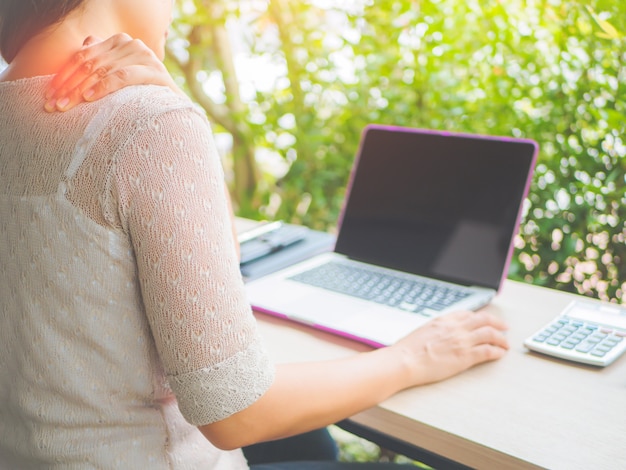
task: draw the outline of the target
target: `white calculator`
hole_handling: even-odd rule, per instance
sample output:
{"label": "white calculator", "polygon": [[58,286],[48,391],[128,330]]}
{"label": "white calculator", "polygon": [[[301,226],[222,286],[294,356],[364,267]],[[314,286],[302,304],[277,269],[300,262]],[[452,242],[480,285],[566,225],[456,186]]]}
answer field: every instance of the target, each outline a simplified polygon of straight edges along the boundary
{"label": "white calculator", "polygon": [[610,364],[626,351],[626,307],[598,302],[589,302],[577,300],[570,303],[555,319],[525,340],[524,344],[528,349],[561,358],[602,367]]}

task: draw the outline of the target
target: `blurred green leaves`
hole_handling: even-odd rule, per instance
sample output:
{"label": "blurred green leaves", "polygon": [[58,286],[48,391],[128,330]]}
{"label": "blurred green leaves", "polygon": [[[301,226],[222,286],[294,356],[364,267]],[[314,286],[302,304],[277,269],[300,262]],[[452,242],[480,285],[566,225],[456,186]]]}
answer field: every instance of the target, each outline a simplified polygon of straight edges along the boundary
{"label": "blurred green leaves", "polygon": [[168,57],[169,68],[208,112],[223,148],[231,174],[233,191],[239,214],[257,218],[280,218],[331,231],[336,223],[362,128],[369,122],[532,138],[540,142],[540,155],[509,277],[622,303],[626,296],[626,3],[607,0],[514,0],[490,2],[475,0],[351,0],[336,3],[324,0],[187,0],[180,2]]}

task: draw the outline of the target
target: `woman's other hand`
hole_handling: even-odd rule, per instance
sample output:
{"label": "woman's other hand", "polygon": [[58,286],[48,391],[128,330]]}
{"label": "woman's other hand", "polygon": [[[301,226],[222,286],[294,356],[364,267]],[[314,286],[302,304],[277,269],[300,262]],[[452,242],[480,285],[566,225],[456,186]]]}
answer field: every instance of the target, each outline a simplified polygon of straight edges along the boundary
{"label": "woman's other hand", "polygon": [[128,34],[115,34],[104,41],[91,36],[85,39],[83,48],[74,55],[57,74],[53,79],[47,91],[45,109],[50,112],[57,111],[67,111],[83,101],[94,101],[122,88],[129,85],[146,84],[163,85],[182,95],[184,94],[176,85],[163,64],[154,53],[140,40],[131,38]]}
{"label": "woman's other hand", "polygon": [[420,385],[439,381],[457,374],[477,364],[501,358],[509,348],[508,342],[505,336],[506,325],[499,317],[482,312],[459,311],[435,319],[410,334],[391,347],[403,355],[405,364],[408,364],[412,377],[409,383]]}

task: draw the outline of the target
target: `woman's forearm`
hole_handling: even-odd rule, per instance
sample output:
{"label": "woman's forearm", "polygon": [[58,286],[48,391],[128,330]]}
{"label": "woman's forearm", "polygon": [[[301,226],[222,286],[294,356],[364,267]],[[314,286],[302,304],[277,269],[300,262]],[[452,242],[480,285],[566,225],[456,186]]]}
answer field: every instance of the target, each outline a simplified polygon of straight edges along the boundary
{"label": "woman's forearm", "polygon": [[409,385],[409,368],[393,349],[385,348],[343,359],[332,361],[277,365],[275,382],[265,395],[248,408],[223,421],[199,428],[215,446],[227,449],[237,448],[257,442],[285,437],[328,425],[375,405]]}
{"label": "woman's forearm", "polygon": [[278,365],[276,380],[264,396],[248,408],[226,419],[200,428],[206,437],[217,447],[231,449],[262,441],[284,437],[331,424],[377,404],[400,390],[413,386],[439,381],[457,374],[477,364],[503,357],[509,345],[504,335],[505,323],[493,315],[463,311],[454,313],[435,319],[411,333],[392,346],[333,361]]}

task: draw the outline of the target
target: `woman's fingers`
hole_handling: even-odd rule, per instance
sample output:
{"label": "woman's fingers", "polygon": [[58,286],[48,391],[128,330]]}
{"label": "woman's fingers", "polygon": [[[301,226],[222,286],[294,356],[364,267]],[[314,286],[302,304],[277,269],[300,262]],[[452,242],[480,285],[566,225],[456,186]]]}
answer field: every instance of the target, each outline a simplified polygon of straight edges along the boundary
{"label": "woman's fingers", "polygon": [[67,110],[83,100],[84,95],[89,96],[89,90],[100,81],[104,79],[117,68],[126,65],[124,60],[128,53],[126,45],[132,40],[127,34],[117,34],[103,41],[93,37],[89,37],[85,40],[84,47],[74,55],[53,79],[47,94],[46,109],[50,111],[55,110]]}
{"label": "woman's fingers", "polygon": [[508,342],[502,330],[494,328],[491,326],[483,326],[472,331],[473,332],[471,340],[475,346],[486,345],[491,345],[506,350],[509,348]]}
{"label": "woman's fingers", "polygon": [[475,347],[472,351],[474,358],[474,364],[478,364],[491,361],[497,360],[501,358],[505,355],[508,348],[497,346],[492,345],[494,344],[482,344]]}
{"label": "woman's fingers", "polygon": [[505,351],[510,347],[504,333],[507,329],[506,323],[499,317],[482,312],[466,312],[460,315],[459,320],[463,328],[465,328],[469,347],[480,347],[484,345],[489,345]]}
{"label": "woman's fingers", "polygon": [[94,58],[107,52],[111,49],[108,44],[97,38],[89,35],[83,43],[83,48],[74,54],[57,74],[53,78],[46,93],[46,100],[56,99],[67,94],[71,90],[72,90],[89,75],[93,72],[94,64]]}
{"label": "woman's fingers", "polygon": [[126,86],[134,84],[165,84],[155,79],[155,70],[141,65],[128,64],[96,79],[89,81],[89,86],[83,94],[84,101],[95,101],[109,94]]}
{"label": "woman's fingers", "polygon": [[405,352],[403,357],[413,357],[408,361],[413,363],[415,374],[414,384],[427,383],[447,378],[480,363],[501,358],[510,347],[505,335],[506,325],[499,317],[482,312],[459,311],[437,318],[405,337],[394,346]]}
{"label": "woman's fingers", "polygon": [[74,55],[52,81],[46,95],[46,111],[66,111],[83,101],[93,101],[129,85],[144,84],[154,84],[175,87],[164,65],[144,43],[125,34],[117,34],[103,41],[93,37],[86,38],[84,47]]}
{"label": "woman's fingers", "polygon": [[505,322],[500,318],[494,315],[491,315],[484,312],[478,311],[480,312],[469,312],[469,315],[467,317],[470,324],[474,327],[480,327],[486,325],[488,325],[499,330],[504,331],[508,328]]}

